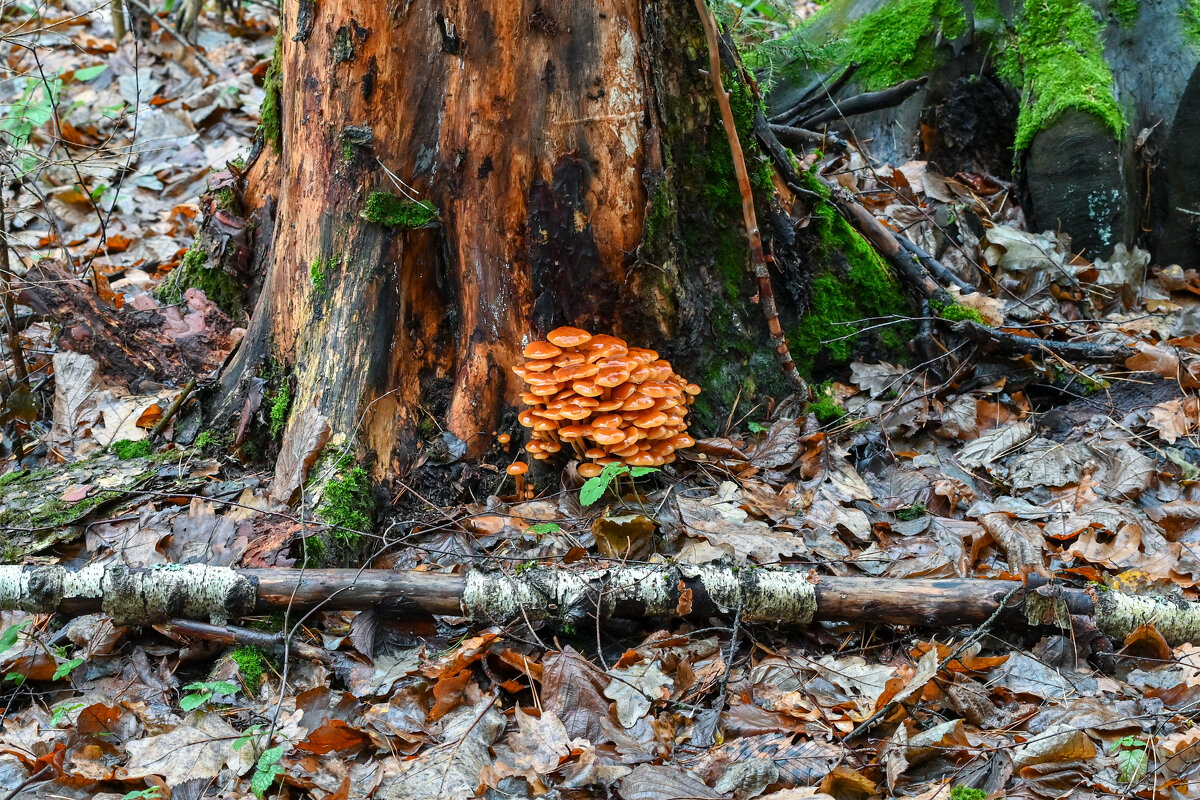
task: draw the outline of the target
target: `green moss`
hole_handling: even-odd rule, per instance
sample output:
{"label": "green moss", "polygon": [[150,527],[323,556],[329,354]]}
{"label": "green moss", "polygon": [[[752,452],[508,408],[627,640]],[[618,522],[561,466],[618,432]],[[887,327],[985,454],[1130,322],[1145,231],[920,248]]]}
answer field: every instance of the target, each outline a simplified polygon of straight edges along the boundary
{"label": "green moss", "polygon": [[343,145],[342,152],[342,156],[344,161],[348,162],[354,159],[356,152],[354,145],[347,143]]}
{"label": "green moss", "polygon": [[922,503],[918,502],[896,511],[896,516],[899,521],[911,521],[919,518],[927,513],[927,507]]}
{"label": "green moss", "polygon": [[1018,152],[1027,148],[1035,136],[1066,110],[1073,109],[1098,116],[1119,140],[1124,134],[1125,120],[1113,92],[1114,81],[1112,73],[1104,59],[1104,47],[1101,39],[1102,27],[1090,5],[1082,0],[1040,0],[1025,6],[1009,47],[1001,54],[998,64],[1000,75],[1021,89],[1023,95],[1014,147]]}
{"label": "green moss", "polygon": [[1137,21],[1140,11],[1140,0],[1110,0],[1109,9],[1123,27],[1128,27]]}
{"label": "green moss", "polygon": [[9,485],[17,482],[30,474],[28,470],[22,469],[18,469],[1,476],[0,477],[0,487]]}
{"label": "green moss", "polygon": [[359,539],[359,533],[373,530],[374,499],[366,470],[360,466],[346,471],[341,478],[331,480],[326,484],[322,501],[317,511],[318,517],[333,527],[333,537],[355,545]]}
{"label": "green moss", "polygon": [[[868,90],[881,89],[930,72],[938,65],[940,57],[936,50],[938,40],[958,38],[965,32],[966,20],[960,3],[955,0],[892,0],[877,10],[862,17],[847,27],[840,40],[831,43],[824,54],[826,58],[844,64],[854,62],[861,64],[854,78]],[[991,10],[977,3],[977,15],[984,16]]]}
{"label": "green moss", "polygon": [[288,421],[291,403],[290,385],[285,379],[281,384],[270,409],[270,430],[272,438],[279,438],[285,428]]}
{"label": "green moss", "polygon": [[438,209],[430,203],[413,201],[387,192],[372,192],[360,216],[372,222],[391,227],[410,229],[424,227],[438,218]]}
{"label": "green moss", "polygon": [[236,648],[230,652],[230,657],[237,667],[238,671],[250,694],[256,694],[270,665],[269,659],[261,649],[252,645],[246,645]]}
{"label": "green moss", "polygon": [[241,216],[243,212],[243,208],[237,194],[232,187],[226,186],[216,192],[214,196],[215,203],[218,208],[236,216]]}
{"label": "green moss", "polygon": [[[877,329],[868,339],[856,333],[858,321],[870,318],[906,316],[909,312],[908,302],[878,254],[841,216],[830,202],[823,199],[814,203],[813,218],[823,261],[831,266],[812,280],[809,289],[808,306],[802,319],[787,332],[793,358],[802,373],[811,375],[815,367],[823,369],[846,362],[865,345],[875,345],[890,354],[900,354],[911,335],[912,324],[900,323]],[[810,174],[805,177],[805,185],[824,198],[829,196],[829,188]],[[845,262],[844,269],[836,265],[839,259]]]}
{"label": "green moss", "polygon": [[152,442],[148,438],[136,441],[126,440],[119,440],[112,443],[111,448],[120,460],[127,460],[137,458],[144,458],[150,456],[153,452],[154,448]]}
{"label": "green moss", "polygon": [[203,450],[216,444],[217,438],[213,432],[209,430],[205,430],[200,433],[193,442],[193,447],[199,450]]}
{"label": "green moss", "polygon": [[276,152],[280,152],[282,143],[282,33],[276,33],[271,62],[264,77],[264,98],[260,107],[260,120],[258,129],[265,141],[270,142]]}
{"label": "green moss", "polygon": [[986,800],[988,793],[984,790],[959,785],[953,787],[951,793],[951,800]]}
{"label": "green moss", "polygon": [[205,296],[230,316],[236,316],[241,308],[241,289],[234,277],[219,267],[208,268],[207,255],[200,247],[193,245],[185,255],[180,266],[167,275],[155,292],[156,299],[165,304],[178,305],[183,303],[186,289],[197,288],[204,292]]}
{"label": "green moss", "polygon": [[808,410],[815,415],[819,422],[826,424],[839,420],[846,415],[846,411],[833,393],[830,384],[826,383],[815,390],[816,399],[809,405]]}
{"label": "green moss", "polygon": [[930,309],[940,318],[954,322],[967,320],[986,326],[987,322],[978,310],[958,303],[945,304],[930,300]]}
{"label": "green moss", "polygon": [[323,265],[322,259],[318,258],[313,261],[310,266],[310,280],[315,294],[319,295],[323,294],[325,286],[325,271]]}
{"label": "green moss", "polygon": [[1196,49],[1200,49],[1200,0],[1186,0],[1184,7],[1179,13],[1185,39]]}

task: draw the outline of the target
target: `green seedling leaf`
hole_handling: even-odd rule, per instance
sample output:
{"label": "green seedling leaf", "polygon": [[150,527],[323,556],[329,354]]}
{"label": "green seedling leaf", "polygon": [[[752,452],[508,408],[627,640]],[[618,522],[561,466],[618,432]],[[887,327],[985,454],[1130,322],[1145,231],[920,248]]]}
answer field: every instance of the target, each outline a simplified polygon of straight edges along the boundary
{"label": "green seedling leaf", "polygon": [[147,789],[131,791],[123,795],[121,800],[145,800],[153,798],[160,798],[161,786],[154,786]]}
{"label": "green seedling leaf", "polygon": [[767,427],[757,422],[751,421],[747,423],[747,425],[750,431],[754,433],[765,433],[768,429]]}
{"label": "green seedling leaf", "polygon": [[109,67],[106,65],[95,65],[97,66],[88,67],[75,70],[73,76],[76,81],[84,82],[89,81],[97,77],[105,71]]}
{"label": "green seedling leaf", "polygon": [[284,745],[279,745],[263,752],[259,758],[251,782],[251,789],[257,797],[263,797],[274,781],[276,776],[285,770],[277,763],[281,760],[284,750]]}
{"label": "green seedling leaf", "polygon": [[633,467],[628,470],[631,477],[635,478],[659,471],[658,467],[637,466],[639,467]]}
{"label": "green seedling leaf", "polygon": [[245,730],[233,743],[234,750],[239,750],[251,742],[262,733],[263,725],[253,725]]}
{"label": "green seedling leaf", "polygon": [[6,673],[5,680],[11,680],[19,686],[26,680],[26,675],[16,672]]}
{"label": "green seedling leaf", "polygon": [[534,534],[546,534],[560,532],[562,529],[558,524],[549,522],[535,524],[528,527],[527,531]]}
{"label": "green seedling leaf", "polygon": [[212,700],[214,695],[233,695],[239,690],[235,684],[223,681],[210,681],[208,682],[194,682],[185,686],[183,690],[192,692],[180,698],[180,708],[184,711],[190,711]]}
{"label": "green seedling leaf", "polygon": [[20,634],[23,629],[31,624],[33,620],[26,620],[18,624],[7,628],[0,636],[0,652],[5,652],[15,645]]}
{"label": "green seedling leaf", "polygon": [[75,669],[79,666],[84,663],[84,659],[80,658],[75,658],[58,665],[53,675],[52,680],[58,680],[68,676]]}
{"label": "green seedling leaf", "polygon": [[61,706],[55,709],[50,721],[52,726],[57,727],[61,725],[68,715],[74,711],[84,708],[86,704],[80,703]]}
{"label": "green seedling leaf", "polygon": [[601,474],[586,481],[581,489],[580,496],[580,501],[583,506],[590,506],[597,502],[607,490],[614,479],[620,475],[629,473],[629,467],[621,463],[611,463],[605,465]]}

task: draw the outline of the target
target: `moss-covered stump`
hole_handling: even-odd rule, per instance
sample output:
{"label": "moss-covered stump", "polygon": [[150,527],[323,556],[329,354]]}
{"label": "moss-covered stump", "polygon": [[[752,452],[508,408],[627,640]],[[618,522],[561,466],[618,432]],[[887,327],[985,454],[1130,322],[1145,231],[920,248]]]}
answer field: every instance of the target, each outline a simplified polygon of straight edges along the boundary
{"label": "moss-covered stump", "polygon": [[1136,191],[1130,184],[1133,170],[1124,148],[1096,116],[1071,109],[1063,113],[1056,123],[1036,135],[1027,153],[1025,182],[1030,196],[1029,213],[1034,230],[1064,230],[1072,234],[1073,250],[1082,250],[1094,257],[1107,257],[1117,243],[1133,241],[1136,207],[1130,209],[1130,199]]}
{"label": "moss-covered stump", "polygon": [[[779,111],[851,62],[861,65],[839,98],[921,76],[929,79],[925,89],[894,108],[851,118],[849,126],[874,157],[893,164],[920,157],[947,175],[961,168],[1006,176],[1015,170],[1024,181],[1025,197],[1036,226],[1066,230],[1090,257],[1105,257],[1117,242],[1131,243],[1153,224],[1160,224],[1165,261],[1195,259],[1194,220],[1163,220],[1173,208],[1195,208],[1184,185],[1196,119],[1184,88],[1200,57],[1200,5],[1194,0],[1056,0],[1019,4],[983,1],[966,5],[942,0],[833,0],[802,29],[792,50],[774,45],[774,74],[784,76],[769,105]],[[977,168],[954,160],[954,147],[944,147],[956,124],[971,137],[990,127],[1009,137],[1007,160],[992,152]],[[972,109],[988,96],[976,91],[979,76],[997,78],[1018,101],[1012,110],[1003,96],[993,104],[998,126]],[[1154,205],[1148,219],[1137,218],[1149,198]],[[962,107],[972,113],[958,120]]]}
{"label": "moss-covered stump", "polygon": [[146,489],[160,482],[180,489],[179,469],[170,463],[178,454],[147,454],[135,443],[118,442],[113,446],[83,461],[35,470],[17,470],[0,477],[0,561],[11,563],[61,542],[72,540],[81,534],[85,523],[106,512],[110,517],[126,501],[133,499],[138,491]]}

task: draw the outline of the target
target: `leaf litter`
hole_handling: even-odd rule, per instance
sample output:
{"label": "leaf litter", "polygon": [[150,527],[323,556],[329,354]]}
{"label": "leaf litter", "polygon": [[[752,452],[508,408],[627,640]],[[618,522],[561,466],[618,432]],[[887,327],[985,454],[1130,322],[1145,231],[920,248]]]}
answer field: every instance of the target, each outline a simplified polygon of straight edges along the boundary
{"label": "leaf litter", "polygon": [[[337,657],[307,660],[267,634],[262,647],[224,645],[165,631],[125,629],[96,614],[54,628],[49,618],[4,611],[0,641],[7,702],[0,728],[0,787],[14,797],[252,796],[417,798],[571,796],[750,798],[947,797],[960,785],[1001,797],[1199,797],[1200,739],[1192,724],[1200,697],[1200,652],[1193,643],[1171,648],[1150,624],[1121,642],[1097,642],[1080,629],[995,632],[957,653],[970,631],[825,623],[798,630],[580,619],[571,629],[469,631],[456,619],[404,620],[385,613],[314,612],[292,639]],[[830,387],[846,416],[826,424],[782,410],[698,443],[677,469],[585,510],[574,485],[516,504],[497,496],[432,510],[412,493],[382,515],[396,542],[373,565],[452,572],[463,565],[626,560],[784,565],[842,576],[1007,578],[1032,575],[1194,599],[1200,578],[1200,342],[1192,324],[1200,303],[1200,274],[1119,246],[1107,260],[1081,260],[1062,235],[1025,230],[1005,188],[984,176],[940,176],[922,161],[870,170],[855,151],[823,166],[869,208],[986,292],[951,295],[997,329],[1050,340],[1118,344],[1129,350],[1122,364],[1077,366],[1054,356],[991,357],[948,337],[945,362],[914,368],[881,361],[853,363]],[[245,325],[195,289],[171,304],[151,294],[191,248],[208,190],[222,186],[253,135],[275,20],[254,10],[232,29],[206,22],[199,36],[220,74],[208,75],[189,50],[158,31],[139,44],[113,42],[107,15],[65,2],[59,44],[41,43],[45,68],[63,77],[62,136],[96,151],[83,165],[87,192],[50,152],[45,128],[30,128],[30,175],[47,203],[27,195],[11,206],[10,233],[20,263],[22,343],[44,394],[40,407],[9,402],[2,495],[8,560],[76,565],[99,559],[134,565],[200,562],[250,566],[301,565],[330,528],[289,511],[328,441],[327,421],[313,409],[299,411],[278,444],[275,475],[240,468],[231,442],[195,446],[198,431],[152,430],[191,377],[213,378]],[[984,232],[947,250],[930,218],[951,204]],[[183,711],[188,685],[227,680],[238,688]],[[242,428],[262,423],[276,397],[260,397]],[[453,465],[429,465],[433,480],[450,485]],[[128,458],[125,444],[147,440],[151,449]],[[882,713],[866,738],[848,735]],[[239,225],[227,221],[226,240],[238,246]],[[512,458],[496,443],[491,463]]]}

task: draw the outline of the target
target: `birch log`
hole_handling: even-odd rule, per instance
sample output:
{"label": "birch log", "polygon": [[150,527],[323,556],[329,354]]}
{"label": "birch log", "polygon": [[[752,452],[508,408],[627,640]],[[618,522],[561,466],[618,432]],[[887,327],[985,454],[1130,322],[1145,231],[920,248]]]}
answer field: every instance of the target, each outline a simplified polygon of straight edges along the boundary
{"label": "birch log", "polygon": [[[141,569],[117,565],[94,565],[74,571],[57,566],[0,566],[0,609],[73,614],[104,612],[123,624],[150,624],[174,618],[205,619],[217,623],[285,608],[334,610],[382,608],[393,614],[431,614],[461,617],[475,624],[506,624],[549,620],[574,625],[591,618],[740,617],[744,622],[801,625],[816,621],[840,621],[933,627],[978,624],[989,618],[1009,594],[1010,618],[1035,624],[1072,615],[1094,616],[1097,628],[1119,642],[1145,624],[1153,624],[1171,645],[1200,641],[1200,604],[1177,598],[1130,595],[1118,592],[1009,581],[970,579],[909,580],[820,576],[784,569],[727,566],[629,565],[580,570],[537,568],[506,573],[471,570],[462,575],[419,571],[242,569],[196,565],[171,565]],[[1047,613],[1047,604],[1058,604],[1058,613]],[[1038,599],[1027,612],[1025,598]]]}

